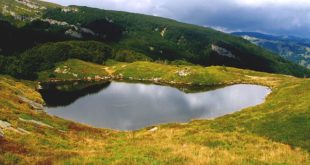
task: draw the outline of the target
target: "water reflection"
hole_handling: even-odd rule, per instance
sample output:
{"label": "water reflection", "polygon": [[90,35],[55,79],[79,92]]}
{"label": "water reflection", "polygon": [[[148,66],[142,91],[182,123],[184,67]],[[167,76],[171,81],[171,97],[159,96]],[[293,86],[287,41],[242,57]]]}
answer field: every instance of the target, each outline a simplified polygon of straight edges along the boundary
{"label": "water reflection", "polygon": [[72,82],[68,81],[70,82],[49,83],[42,83],[43,89],[39,90],[39,91],[41,95],[48,107],[52,107],[65,106],[69,105],[76,101],[78,99],[87,95],[94,94],[99,92],[105,88],[109,86],[110,82],[100,82],[92,81],[94,82],[78,81]]}
{"label": "water reflection", "polygon": [[[81,97],[73,103],[60,107],[53,107],[56,103],[54,99],[52,106],[47,107],[46,111],[51,114],[64,118],[91,125],[97,127],[110,128],[122,130],[133,130],[160,123],[183,122],[187,122],[193,119],[202,119],[218,117],[230,113],[237,111],[244,108],[262,103],[265,97],[270,91],[268,88],[255,85],[235,85],[206,92],[186,94],[174,88],[164,86],[126,83],[120,82],[113,82],[98,92],[94,94]],[[52,93],[52,96],[47,93],[43,94],[49,98],[60,97],[61,93]]]}

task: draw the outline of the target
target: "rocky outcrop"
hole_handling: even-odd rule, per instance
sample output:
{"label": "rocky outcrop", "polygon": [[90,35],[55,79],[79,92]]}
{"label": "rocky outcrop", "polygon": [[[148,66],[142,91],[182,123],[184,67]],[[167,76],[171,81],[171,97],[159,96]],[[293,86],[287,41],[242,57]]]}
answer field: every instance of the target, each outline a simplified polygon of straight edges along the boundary
{"label": "rocky outcrop", "polygon": [[0,129],[0,137],[4,137],[4,131],[3,133],[2,129]]}
{"label": "rocky outcrop", "polygon": [[212,50],[216,52],[218,54],[222,56],[228,57],[231,58],[236,58],[236,56],[234,55],[228,50],[219,46],[212,44],[211,46]]}
{"label": "rocky outcrop", "polygon": [[77,31],[70,29],[66,31],[65,30],[65,34],[70,36],[74,38],[79,38],[77,39],[83,38],[82,34]]}
{"label": "rocky outcrop", "polygon": [[60,9],[63,10],[61,11],[66,13],[71,12],[78,12],[79,11],[78,8],[70,7],[67,7]]}
{"label": "rocky outcrop", "polygon": [[30,132],[25,130],[21,128],[15,128],[9,123],[5,121],[0,120],[0,137],[4,137],[5,135],[3,131],[3,130],[7,130],[15,132],[21,134],[30,134]]}
{"label": "rocky outcrop", "polygon": [[191,74],[189,69],[185,68],[185,69],[177,71],[177,74],[181,77],[185,77],[190,75]]}
{"label": "rocky outcrop", "polygon": [[148,131],[150,132],[154,132],[158,130],[158,127],[153,127],[153,128]]}
{"label": "rocky outcrop", "polygon": [[162,37],[165,37],[165,35],[167,31],[167,27],[166,27],[160,32],[162,33],[160,33]]}
{"label": "rocky outcrop", "polygon": [[81,32],[93,35],[94,37],[96,34],[96,33],[90,29],[82,27],[80,29]]}
{"label": "rocky outcrop", "polygon": [[32,2],[34,1],[26,0],[15,0],[16,2],[21,4],[27,6],[28,8],[35,9],[45,10],[46,8],[47,7],[41,6],[39,4]]}
{"label": "rocky outcrop", "polygon": [[18,96],[19,99],[24,102],[28,104],[35,110],[42,111],[44,108],[42,104],[38,103],[27,98],[22,96]]}
{"label": "rocky outcrop", "polygon": [[5,121],[0,120],[0,128],[2,129],[6,129],[12,126],[11,125],[11,124]]}
{"label": "rocky outcrop", "polygon": [[51,128],[55,128],[51,126],[40,121],[32,120],[28,120],[20,118],[18,119],[21,121],[35,124],[39,126]]}

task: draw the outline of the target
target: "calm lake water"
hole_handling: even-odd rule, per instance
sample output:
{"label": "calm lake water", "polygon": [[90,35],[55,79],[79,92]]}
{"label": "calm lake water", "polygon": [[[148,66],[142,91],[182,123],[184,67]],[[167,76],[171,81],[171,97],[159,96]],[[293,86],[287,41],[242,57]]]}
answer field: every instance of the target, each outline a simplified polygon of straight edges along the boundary
{"label": "calm lake water", "polygon": [[269,88],[256,85],[234,85],[214,90],[204,92],[187,94],[175,88],[164,86],[135,83],[113,82],[91,84],[89,85],[82,82],[77,82],[69,84],[53,84],[45,85],[41,93],[47,104],[45,111],[52,115],[97,127],[104,128],[109,128],[121,130],[134,130],[161,123],[187,122],[193,119],[204,119],[215,118],[238,111],[245,108],[263,103],[266,97],[271,91]]}

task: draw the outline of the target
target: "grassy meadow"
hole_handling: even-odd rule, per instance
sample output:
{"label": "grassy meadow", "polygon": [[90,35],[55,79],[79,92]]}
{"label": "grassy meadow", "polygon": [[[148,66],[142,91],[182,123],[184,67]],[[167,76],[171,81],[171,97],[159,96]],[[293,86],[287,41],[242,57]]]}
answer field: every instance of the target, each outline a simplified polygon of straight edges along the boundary
{"label": "grassy meadow", "polygon": [[[244,70],[221,66],[204,67],[200,66],[168,65],[160,63],[144,62],[122,63],[113,61],[109,61],[102,65],[84,62],[79,60],[71,59],[65,62],[58,63],[55,68],[38,73],[40,81],[54,80],[83,79],[99,77],[107,77],[111,79],[127,81],[141,81],[174,86],[179,88],[195,86],[226,85],[242,83],[264,85],[270,87],[272,91],[263,104],[212,120],[197,120],[187,123],[174,123],[155,126],[135,131],[122,132],[115,130],[93,128],[88,126],[61,119],[36,110],[28,103],[22,100],[21,97],[40,103],[44,102],[39,93],[35,90],[36,82],[16,80],[6,76],[0,76],[0,121],[10,123],[9,127],[4,128],[0,127],[4,135],[0,140],[0,164],[224,164],[310,164],[310,79],[304,79],[281,75]],[[54,72],[59,68],[62,72]],[[64,69],[70,70],[63,73]],[[157,130],[151,131],[156,126]]]}

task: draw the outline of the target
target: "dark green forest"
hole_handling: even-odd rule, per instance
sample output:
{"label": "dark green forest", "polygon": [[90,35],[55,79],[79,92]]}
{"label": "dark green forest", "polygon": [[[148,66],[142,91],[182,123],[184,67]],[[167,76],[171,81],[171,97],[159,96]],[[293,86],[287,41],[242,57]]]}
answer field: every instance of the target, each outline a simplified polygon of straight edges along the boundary
{"label": "dark green forest", "polygon": [[[36,73],[44,70],[51,69],[57,62],[64,61],[71,58],[75,58],[101,64],[108,59],[112,59],[124,62],[130,62],[142,60],[151,61],[178,61],[206,66],[216,65],[225,66],[229,66],[267,72],[293,75],[299,77],[310,76],[310,71],[305,68],[284,59],[272,53],[241,38],[203,27],[182,23],[169,19],[139,14],[134,14],[125,12],[111,11],[85,7],[72,6],[75,10],[65,12],[60,8],[49,8],[42,13],[42,18],[27,22],[23,26],[18,27],[13,23],[8,22],[3,19],[0,22],[0,74],[8,74],[18,78],[29,79],[36,79]],[[222,55],[219,52],[212,49],[212,44],[228,51],[233,57]],[[58,23],[52,23],[46,20],[58,21]]]}

